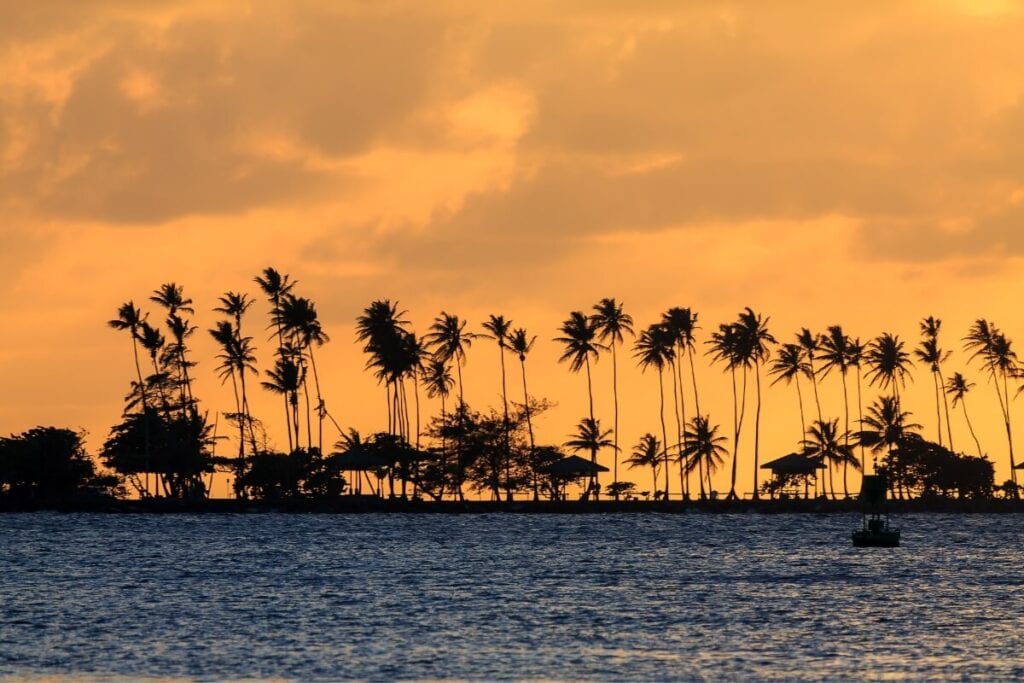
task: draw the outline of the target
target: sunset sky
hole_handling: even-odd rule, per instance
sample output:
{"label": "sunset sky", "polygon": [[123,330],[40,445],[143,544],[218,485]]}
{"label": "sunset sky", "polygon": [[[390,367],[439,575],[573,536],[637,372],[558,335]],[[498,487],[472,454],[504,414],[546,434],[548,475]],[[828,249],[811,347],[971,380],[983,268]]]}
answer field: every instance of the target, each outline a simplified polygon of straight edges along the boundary
{"label": "sunset sky", "polygon": [[[690,306],[700,314],[701,340],[747,305],[768,317],[775,337],[788,342],[801,326],[822,332],[832,323],[865,340],[889,330],[916,346],[921,317],[942,317],[949,372],[968,368],[960,340],[974,318],[990,318],[1012,338],[1024,340],[1024,49],[1024,4],[998,1],[852,2],[478,2],[103,2],[0,3],[0,434],[43,424],[85,428],[94,452],[119,416],[134,370],[127,336],[105,326],[129,298],[160,319],[149,293],[163,282],[178,282],[196,303],[196,392],[210,415],[235,408],[215,372],[212,306],[227,289],[259,294],[252,277],[270,264],[299,281],[297,292],[314,300],[331,341],[318,356],[328,409],[344,425],[368,433],[386,428],[383,391],[362,368],[365,359],[354,341],[354,319],[373,298],[398,300],[420,333],[441,309],[467,317],[475,328],[491,313],[502,313],[540,338],[528,364],[532,393],[558,402],[537,427],[541,441],[561,444],[587,410],[585,379],[557,363],[556,329],[569,312],[615,296],[642,328],[671,306]],[[629,448],[645,431],[659,432],[656,375],[641,373],[626,353],[621,358],[622,446]],[[793,389],[780,384],[765,393],[761,460],[793,451],[799,426]],[[975,367],[969,406],[1000,483],[1009,476],[1009,460],[994,392]],[[478,340],[465,367],[467,401],[476,408],[500,405],[500,381],[494,342]],[[728,376],[704,360],[698,368],[702,406],[727,434],[732,427]],[[932,380],[919,366],[905,402],[930,439],[936,437]],[[610,426],[612,415],[610,358],[595,365],[596,413]],[[263,370],[273,350],[263,333],[268,309],[262,299],[249,320]],[[281,444],[285,441],[278,400],[259,395],[253,406]],[[821,387],[825,414],[842,415],[840,383],[831,377]],[[751,489],[749,439],[740,451],[740,490]],[[971,445],[959,408],[952,418],[958,449]],[[1015,402],[1016,440],[1024,445],[1024,410]],[[649,489],[649,472],[633,471],[626,477]],[[727,491],[727,466],[715,482]]]}

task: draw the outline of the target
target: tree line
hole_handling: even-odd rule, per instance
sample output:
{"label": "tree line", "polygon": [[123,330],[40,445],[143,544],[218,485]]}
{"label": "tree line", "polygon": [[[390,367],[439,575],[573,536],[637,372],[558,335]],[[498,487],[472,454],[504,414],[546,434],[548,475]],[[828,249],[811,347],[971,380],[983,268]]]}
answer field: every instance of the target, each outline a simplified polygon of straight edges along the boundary
{"label": "tree line", "polygon": [[[132,300],[122,304],[108,326],[127,335],[134,372],[120,421],[112,428],[99,453],[102,463],[140,497],[199,498],[209,496],[210,476],[217,470],[230,471],[235,495],[244,498],[330,497],[348,493],[462,499],[468,489],[495,499],[565,497],[568,483],[581,482],[583,496],[708,498],[712,493],[712,475],[728,463],[729,498],[736,499],[741,455],[749,452],[755,499],[794,484],[786,475],[761,483],[761,421],[764,384],[793,386],[800,421],[795,451],[825,466],[820,488],[824,496],[850,495],[848,470],[866,471],[869,452],[875,469],[887,474],[896,497],[932,494],[984,497],[997,488],[1015,497],[1017,488],[1010,406],[1024,373],[1009,338],[991,322],[977,319],[963,339],[963,349],[988,378],[998,398],[1011,466],[1011,479],[998,488],[968,412],[967,396],[976,387],[961,371],[947,373],[950,351],[942,346],[942,321],[932,316],[922,320],[916,346],[889,332],[863,342],[836,324],[819,333],[804,328],[781,342],[769,328],[770,319],[748,308],[702,337],[695,310],[674,306],[642,328],[615,298],[600,299],[589,311],[571,311],[552,340],[561,350],[560,361],[585,380],[588,410],[563,444],[537,444],[533,421],[552,404],[529,393],[527,362],[538,338],[502,315],[492,315],[478,327],[447,311],[440,312],[420,337],[395,301],[374,300],[357,316],[355,338],[384,394],[386,423],[379,433],[367,435],[341,427],[328,410],[316,362],[318,350],[329,341],[312,300],[298,294],[297,281],[269,266],[253,279],[271,310],[265,328],[273,348],[272,361],[259,373],[250,315],[255,299],[245,292],[226,292],[212,309],[223,317],[207,332],[218,345],[216,372],[233,389],[234,407],[222,415],[236,433],[237,453],[214,457],[215,436],[208,415],[193,392],[193,302],[176,282],[162,285],[148,298],[164,319],[158,324]],[[625,456],[619,436],[619,366],[624,354],[658,379],[657,428],[643,435]],[[501,406],[481,413],[465,402],[463,375],[473,344],[484,340],[493,346],[500,375]],[[726,374],[732,392],[731,419],[726,429],[702,408],[696,364],[703,356]],[[916,362],[933,380],[937,429],[934,441],[926,440],[904,404],[904,392]],[[288,448],[273,448],[264,421],[253,415],[249,398],[254,387],[281,397],[279,417]],[[611,482],[601,489],[595,472],[554,474],[551,467],[573,451],[596,465],[601,451],[612,453]],[[594,365],[610,356],[613,413],[610,427],[595,413]],[[832,377],[842,385],[843,407],[839,418],[824,413],[819,388]],[[953,418],[958,408],[976,451],[968,455],[954,445]],[[619,466],[650,471],[652,487],[647,492],[620,477]],[[324,449],[325,425],[337,438]],[[881,394],[865,405],[866,388]],[[437,413],[423,406],[436,400]]]}

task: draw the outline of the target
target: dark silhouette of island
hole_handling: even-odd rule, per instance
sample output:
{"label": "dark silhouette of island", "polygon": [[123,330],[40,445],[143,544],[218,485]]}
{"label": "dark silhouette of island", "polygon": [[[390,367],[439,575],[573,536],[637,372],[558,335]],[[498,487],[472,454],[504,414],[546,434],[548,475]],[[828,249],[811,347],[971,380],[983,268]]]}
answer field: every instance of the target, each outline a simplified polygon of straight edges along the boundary
{"label": "dark silhouette of island", "polygon": [[[529,357],[538,339],[502,315],[491,315],[477,333],[461,317],[442,311],[420,338],[395,301],[374,300],[357,316],[355,336],[381,389],[386,418],[379,432],[365,435],[342,427],[330,413],[317,368],[316,351],[329,341],[313,301],[295,293],[299,283],[269,266],[254,280],[271,311],[267,326],[248,320],[254,299],[247,293],[226,292],[212,309],[223,316],[208,332],[218,345],[216,375],[233,388],[234,406],[221,414],[233,435],[218,437],[192,386],[198,363],[192,352],[194,303],[177,283],[162,284],[149,298],[164,320],[157,324],[131,300],[122,304],[108,326],[125,334],[133,372],[120,419],[111,429],[95,461],[85,452],[81,433],[45,426],[0,440],[0,501],[6,509],[125,499],[201,502],[208,500],[213,472],[227,472],[236,503],[286,505],[379,500],[439,504],[466,501],[467,492],[491,501],[607,504],[735,503],[741,461],[749,463],[753,477],[753,501],[852,500],[847,472],[872,470],[885,477],[893,500],[983,501],[1018,498],[1010,409],[1012,384],[1021,381],[1022,367],[1007,336],[988,320],[977,320],[964,338],[964,349],[996,391],[1006,431],[1012,478],[999,486],[970,420],[966,397],[976,386],[960,372],[945,376],[950,352],[940,347],[941,320],[924,318],[919,345],[911,350],[901,338],[886,332],[864,343],[832,325],[822,335],[803,328],[786,344],[769,332],[770,319],[748,308],[701,339],[697,313],[677,306],[639,332],[619,301],[602,298],[589,313],[572,311],[553,339],[570,371],[585,376],[589,409],[560,444],[537,444],[533,424],[553,403],[528,393]],[[618,351],[629,343],[638,368],[657,374],[658,414],[649,416],[653,429],[627,450],[619,441]],[[801,419],[793,453],[762,464],[760,436],[763,383],[793,385]],[[464,400],[463,374],[474,341],[487,339],[501,398],[500,407],[476,410]],[[731,430],[727,433],[701,410],[697,366],[700,355],[725,372],[732,390]],[[925,438],[902,399],[915,362],[933,379],[937,428],[934,441]],[[594,413],[594,366],[603,355],[610,355],[614,413],[610,428]],[[253,389],[281,396],[278,416],[254,416],[249,401]],[[839,381],[844,399],[838,417],[826,414],[818,385]],[[260,375],[252,329],[268,329],[274,355]],[[976,452],[968,454],[954,446],[953,417],[958,406]],[[621,452],[629,450],[622,464],[649,474],[650,487],[619,479]],[[711,475],[728,462],[730,487],[723,497],[713,490]],[[277,446],[269,439],[264,419],[280,420],[287,443]],[[598,453],[612,452],[611,481],[601,485]],[[509,362],[518,360],[518,376],[509,384]],[[215,455],[222,441],[231,443],[231,455]],[[865,404],[865,391],[883,392]],[[772,472],[762,484],[759,471]]]}

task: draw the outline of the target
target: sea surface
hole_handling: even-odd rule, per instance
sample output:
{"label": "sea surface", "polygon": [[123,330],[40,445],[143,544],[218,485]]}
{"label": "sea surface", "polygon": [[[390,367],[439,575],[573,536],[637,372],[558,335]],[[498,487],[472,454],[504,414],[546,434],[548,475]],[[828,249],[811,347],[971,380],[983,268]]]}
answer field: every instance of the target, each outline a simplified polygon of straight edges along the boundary
{"label": "sea surface", "polygon": [[0,679],[93,680],[351,679],[744,680],[939,679],[1024,680],[1024,515],[906,515],[897,520],[904,531],[903,548],[854,549],[848,535],[860,519],[850,514],[400,515],[104,515],[39,513],[0,515]]}

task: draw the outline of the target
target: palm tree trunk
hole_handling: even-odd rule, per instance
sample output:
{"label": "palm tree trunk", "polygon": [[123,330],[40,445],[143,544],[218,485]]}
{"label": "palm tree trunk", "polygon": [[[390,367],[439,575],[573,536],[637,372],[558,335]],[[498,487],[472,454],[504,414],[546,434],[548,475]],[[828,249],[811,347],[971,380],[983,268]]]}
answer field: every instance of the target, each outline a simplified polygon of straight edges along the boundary
{"label": "palm tree trunk", "polygon": [[756,395],[755,432],[754,463],[754,474],[752,500],[759,500],[758,485],[759,447],[759,432],[761,409],[761,386],[760,363],[755,361],[756,389]]}
{"label": "palm tree trunk", "polygon": [[507,395],[507,381],[505,361],[505,349],[503,345],[499,345],[502,382],[502,392],[503,414],[504,420],[503,424],[505,453],[505,477],[506,499],[510,503],[512,499],[511,476],[511,461],[510,430]]}
{"label": "palm tree trunk", "polygon": [[306,410],[307,436],[307,452],[312,453],[312,447],[311,407],[307,381],[304,372],[303,374],[302,385]]}
{"label": "palm tree trunk", "polygon": [[[592,423],[596,423],[594,415],[594,407],[591,370],[589,359],[589,354],[585,358],[588,393],[590,419]],[[591,475],[590,482],[590,490],[594,490],[594,488],[597,483],[597,473]],[[592,463],[596,464],[597,456],[597,448],[591,448]]]}
{"label": "palm tree trunk", "polygon": [[935,396],[936,408],[938,444],[943,447],[943,435],[941,411],[941,403],[940,394],[942,393],[939,384],[938,373],[936,371],[932,373]]}
{"label": "palm tree trunk", "polygon": [[689,478],[689,470],[686,466],[685,459],[683,455],[686,419],[686,406],[684,385],[681,355],[685,353],[685,349],[681,344],[677,344],[678,351],[676,356],[680,359],[676,365],[680,399],[680,410],[681,422],[679,426],[678,442],[680,465],[680,470],[682,481],[683,495],[684,499],[689,499],[690,491]]}
{"label": "palm tree trunk", "polygon": [[795,375],[794,375],[798,397],[800,421],[801,421],[801,430],[799,444],[806,436],[806,425],[802,394],[799,378],[799,372]]}
{"label": "palm tree trunk", "polygon": [[618,501],[619,495],[617,485],[619,481],[617,472],[618,468],[619,448],[619,409],[617,379],[617,367],[616,344],[613,336],[611,345],[613,372],[613,394],[614,414],[613,437],[614,441],[613,456],[613,471],[614,499]]}
{"label": "palm tree trunk", "polygon": [[535,456],[535,443],[529,399],[525,366],[525,360],[521,358],[521,365],[525,415],[526,415],[530,445],[530,452],[531,472],[533,492],[533,500],[539,500],[539,485],[536,471],[533,460]]}
{"label": "palm tree trunk", "polygon": [[740,424],[738,398],[735,367],[730,368],[732,388],[733,400],[734,434],[734,444],[731,471],[731,484],[730,491],[728,495],[730,499],[735,497],[735,483],[737,467],[738,448],[740,431]]}
{"label": "palm tree trunk", "polygon": [[[680,421],[679,394],[677,378],[678,374],[676,364],[673,358],[670,362],[670,370],[672,375],[673,393],[673,399],[674,403],[673,408],[674,417],[677,428],[677,443],[681,443],[682,425]],[[680,455],[679,462],[679,475],[681,495],[685,498],[685,476],[683,464],[683,459]],[[668,445],[666,441],[666,459],[668,456]]]}
{"label": "palm tree trunk", "polygon": [[245,377],[245,370],[243,369],[240,374],[240,378],[242,395],[242,401],[244,418],[248,426],[253,455],[255,456],[257,449],[255,434],[249,406],[247,399],[247,391]]}
{"label": "palm tree trunk", "polygon": [[1014,450],[1012,432],[1010,406],[1010,399],[1008,393],[1008,387],[1007,374],[1004,370],[1002,374],[1005,403],[1005,413],[1006,429],[1008,441],[1011,470],[1011,479],[1016,486],[1017,483],[1016,466],[1014,454]]}
{"label": "palm tree trunk", "polygon": [[[844,445],[849,452],[849,409],[848,390],[846,374],[847,369],[845,366],[841,368],[841,375],[844,399]],[[847,476],[848,468],[848,463],[844,456],[843,467],[843,481],[844,497],[849,499],[849,493]]]}
{"label": "palm tree trunk", "polygon": [[133,355],[138,378],[143,409],[144,451],[145,483],[146,496],[150,497],[150,440],[149,416],[147,394],[145,381],[141,373],[141,368],[138,351],[138,342],[135,328],[131,328],[130,331],[132,339]]}
{"label": "palm tree trunk", "polygon": [[323,424],[325,408],[321,392],[321,388],[319,383],[317,367],[312,347],[310,344],[307,348],[313,373],[317,403],[318,425],[318,448],[323,455]]}
{"label": "palm tree trunk", "polygon": [[823,415],[821,407],[820,399],[816,377],[816,372],[814,368],[813,361],[809,359],[809,363],[811,368],[811,379],[819,423],[823,422]]}
{"label": "palm tree trunk", "polygon": [[447,428],[445,394],[442,390],[440,395],[441,399],[441,462],[440,485],[440,496],[443,501],[447,480],[447,455],[446,438],[445,433]]}
{"label": "palm tree trunk", "polygon": [[941,388],[945,386],[945,380],[940,367],[938,371],[940,387],[940,393],[942,397],[947,430],[947,435],[950,446],[949,445],[950,451],[954,451],[954,442],[951,427],[949,404],[948,396]]}
{"label": "palm tree trunk", "polygon": [[[862,394],[862,379],[860,366],[858,363],[857,368],[857,389],[858,411],[858,422],[861,429],[863,429],[863,417]],[[862,441],[858,438],[861,454],[861,470],[862,474],[866,473],[866,460],[865,447]]]}
{"label": "palm tree trunk", "polygon": [[981,446],[976,434],[969,416],[965,400],[966,396],[961,396],[960,400],[963,406],[963,411],[970,433],[976,445],[977,451],[977,455],[983,455]]}
{"label": "palm tree trunk", "polygon": [[1010,477],[1011,482],[1016,483],[1016,474],[1014,458],[1008,406],[1003,400],[1003,396],[999,386],[999,380],[993,367],[990,372],[999,403],[1007,436],[1011,462]]}
{"label": "palm tree trunk", "polygon": [[459,500],[464,500],[464,495],[462,485],[463,480],[462,469],[463,456],[462,451],[463,446],[462,441],[462,430],[465,414],[465,408],[463,378],[460,362],[458,358],[454,358],[457,369],[459,392],[459,405],[457,409],[459,428],[457,432],[458,436],[456,447],[456,490],[455,492]]}
{"label": "palm tree trunk", "polygon": [[665,455],[664,459],[665,465],[665,479],[664,500],[668,501],[669,495],[669,467],[667,443],[667,432],[664,411],[663,367],[659,366],[659,387],[660,409],[660,420],[663,436],[663,447]]}

